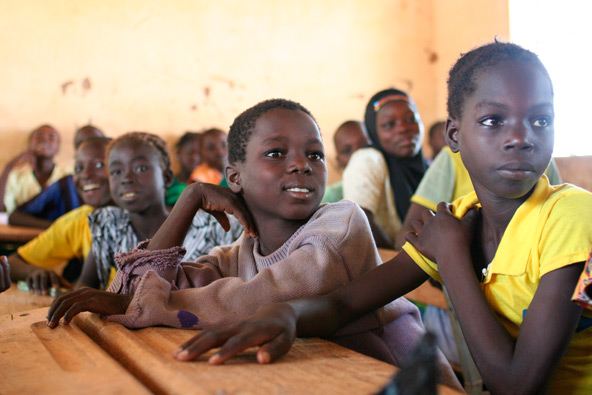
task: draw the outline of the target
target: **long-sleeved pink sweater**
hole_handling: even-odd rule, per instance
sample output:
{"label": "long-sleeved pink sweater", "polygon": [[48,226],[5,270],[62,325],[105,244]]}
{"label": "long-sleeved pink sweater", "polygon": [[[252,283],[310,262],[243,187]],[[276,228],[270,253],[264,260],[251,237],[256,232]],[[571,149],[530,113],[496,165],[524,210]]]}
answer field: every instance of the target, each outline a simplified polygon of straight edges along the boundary
{"label": "long-sleeved pink sweater", "polygon": [[[178,247],[157,251],[146,251],[142,243],[133,251],[120,254],[117,260],[119,271],[109,291],[123,293],[135,293],[126,314],[111,316],[109,319],[134,328],[161,325],[183,328],[205,328],[239,321],[254,313],[261,304],[286,301],[309,295],[326,294],[355,279],[381,263],[366,217],[358,205],[349,200],[323,206],[276,251],[266,257],[259,254],[258,241],[241,237],[232,245],[214,248],[209,255],[201,257],[195,262],[180,262],[185,251]],[[337,336],[357,334],[372,330],[382,333],[384,325],[389,324],[392,339],[404,354],[424,330],[416,307],[402,297],[350,324],[338,332]]]}

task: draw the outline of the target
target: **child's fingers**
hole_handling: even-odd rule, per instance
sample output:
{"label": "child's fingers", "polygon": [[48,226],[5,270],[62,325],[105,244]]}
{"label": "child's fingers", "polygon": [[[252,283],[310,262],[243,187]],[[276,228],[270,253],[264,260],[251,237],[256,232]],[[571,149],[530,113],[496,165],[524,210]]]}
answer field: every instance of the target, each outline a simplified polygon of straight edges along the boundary
{"label": "child's fingers", "polygon": [[219,347],[235,332],[230,328],[220,328],[208,330],[204,330],[180,346],[172,355],[177,359],[183,361],[188,361],[196,358],[213,348]]}
{"label": "child's fingers", "polygon": [[262,345],[260,349],[257,354],[257,358],[258,362],[263,364],[272,362],[278,359],[282,356],[288,353],[293,343],[291,336],[284,332],[283,332],[270,341]]}
{"label": "child's fingers", "polygon": [[47,324],[50,328],[54,328],[58,325],[60,320],[64,315],[65,313],[74,302],[77,298],[80,293],[84,292],[85,288],[72,292],[68,293],[57,298],[54,302],[50,307],[47,317],[48,319]]}
{"label": "child's fingers", "polygon": [[10,273],[10,267],[8,262],[6,256],[1,256],[0,259],[0,292],[2,292],[10,288],[11,284]]}
{"label": "child's fingers", "polygon": [[219,222],[223,229],[227,232],[230,230],[230,224],[228,218],[224,212],[218,211],[207,211],[212,215],[213,215],[218,222]]}

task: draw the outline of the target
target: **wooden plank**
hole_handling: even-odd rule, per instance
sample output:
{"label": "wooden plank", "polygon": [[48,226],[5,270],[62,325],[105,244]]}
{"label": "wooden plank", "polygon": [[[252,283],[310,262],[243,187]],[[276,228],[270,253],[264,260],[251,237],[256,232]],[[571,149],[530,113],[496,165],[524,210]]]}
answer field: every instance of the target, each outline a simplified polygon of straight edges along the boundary
{"label": "wooden plank", "polygon": [[53,330],[47,328],[45,317],[47,309],[43,308],[13,315],[0,315],[0,394],[11,394],[54,393],[61,395],[85,393],[102,394],[145,394],[149,392],[144,386],[95,343],[75,325],[61,326]]}
{"label": "wooden plank", "polygon": [[41,233],[44,229],[28,227],[15,226],[4,224],[0,224],[0,242],[26,243],[34,238]]}
{"label": "wooden plank", "polygon": [[[289,354],[273,364],[263,365],[256,363],[255,349],[250,349],[221,366],[213,366],[206,364],[211,352],[192,362],[179,362],[172,357],[173,350],[195,335],[195,331],[158,327],[130,330],[118,324],[105,321],[95,314],[83,313],[75,318],[76,325],[83,330],[153,391],[159,393],[234,394],[323,394],[332,393],[373,394],[385,385],[396,371],[395,367],[318,338],[297,339]],[[442,385],[439,393],[452,394],[457,393]]]}
{"label": "wooden plank", "polygon": [[[442,290],[431,285],[429,281],[426,281],[419,287],[405,295],[407,299],[418,302],[435,306],[444,309],[449,309]],[[383,263],[395,257],[398,253],[397,251],[393,250],[379,248],[378,250]]]}
{"label": "wooden plank", "polygon": [[0,315],[5,314],[15,314],[21,312],[39,308],[42,307],[49,307],[55,298],[48,296],[37,295],[22,291],[17,288],[16,284],[12,283],[11,288],[0,294]]}

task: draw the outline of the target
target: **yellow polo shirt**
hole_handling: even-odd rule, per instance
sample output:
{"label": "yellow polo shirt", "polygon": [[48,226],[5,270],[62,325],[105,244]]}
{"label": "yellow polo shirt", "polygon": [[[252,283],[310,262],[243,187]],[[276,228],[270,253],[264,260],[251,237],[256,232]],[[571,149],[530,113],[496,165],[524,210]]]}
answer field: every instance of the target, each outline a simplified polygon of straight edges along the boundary
{"label": "yellow polo shirt", "polygon": [[[586,261],[592,240],[592,193],[571,185],[550,186],[547,177],[543,176],[536,186],[532,194],[517,210],[505,231],[493,261],[489,265],[487,275],[480,285],[488,302],[503,324],[513,337],[517,338],[524,314],[528,308],[538,287],[541,277],[549,272],[574,263]],[[551,381],[548,393],[592,393],[592,328],[589,327],[575,334]],[[406,243],[403,248],[408,254],[427,274],[441,282],[437,264],[424,257],[410,244]],[[461,218],[470,208],[480,204],[474,192],[453,202],[453,212],[457,218]]]}
{"label": "yellow polo shirt", "polygon": [[87,217],[89,213],[93,211],[93,207],[88,205],[84,205],[67,213],[59,218],[47,229],[34,239],[17,249],[18,253],[27,263],[47,269],[50,269],[59,264],[74,258],[80,258],[84,260],[90,251],[91,243],[91,235]]}

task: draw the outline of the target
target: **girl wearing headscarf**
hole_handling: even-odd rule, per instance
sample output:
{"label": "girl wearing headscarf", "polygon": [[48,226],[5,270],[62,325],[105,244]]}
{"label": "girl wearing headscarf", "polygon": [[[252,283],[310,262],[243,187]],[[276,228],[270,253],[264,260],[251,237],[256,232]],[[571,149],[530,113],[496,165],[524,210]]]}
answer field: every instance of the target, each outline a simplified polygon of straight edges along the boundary
{"label": "girl wearing headscarf", "polygon": [[362,207],[368,217],[377,247],[393,249],[395,240],[410,205],[410,199],[427,169],[427,163],[422,154],[421,147],[423,128],[415,103],[405,92],[391,88],[376,93],[366,106],[365,123],[371,142],[371,147],[360,149],[353,154],[343,176],[343,184],[344,198],[355,202]]}

